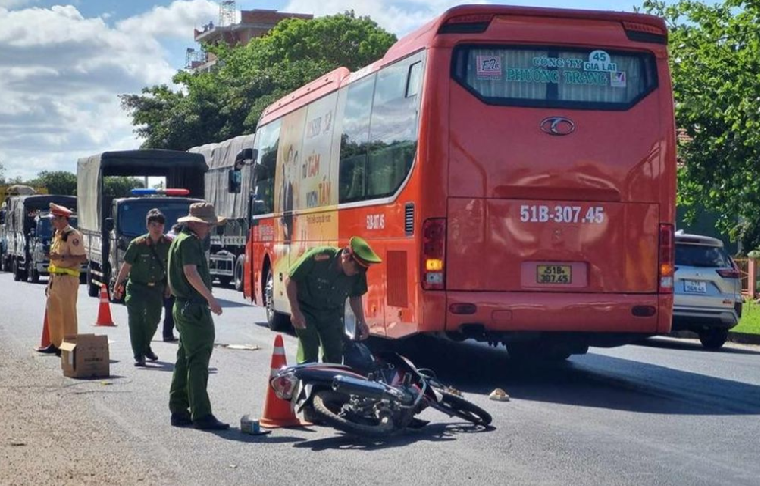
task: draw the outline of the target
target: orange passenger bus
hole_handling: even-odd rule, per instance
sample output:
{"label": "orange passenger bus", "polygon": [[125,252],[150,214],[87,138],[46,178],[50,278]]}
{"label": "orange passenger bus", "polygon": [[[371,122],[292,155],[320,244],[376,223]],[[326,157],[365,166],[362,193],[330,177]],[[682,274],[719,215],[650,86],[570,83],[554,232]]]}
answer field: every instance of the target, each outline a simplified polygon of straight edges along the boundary
{"label": "orange passenger bus", "polygon": [[344,245],[353,234],[366,238],[384,261],[370,270],[364,305],[372,334],[395,339],[423,332],[506,345],[511,355],[565,358],[591,346],[614,346],[670,330],[673,283],[673,236],[676,182],[675,130],[665,24],[661,19],[643,14],[482,5],[455,7],[399,41],[378,61],[352,74],[341,67],[270,105],[261,116],[255,137],[252,228],[247,249],[246,294],[266,309],[271,328],[287,324],[289,309],[283,281],[288,268],[307,248],[323,244]]}

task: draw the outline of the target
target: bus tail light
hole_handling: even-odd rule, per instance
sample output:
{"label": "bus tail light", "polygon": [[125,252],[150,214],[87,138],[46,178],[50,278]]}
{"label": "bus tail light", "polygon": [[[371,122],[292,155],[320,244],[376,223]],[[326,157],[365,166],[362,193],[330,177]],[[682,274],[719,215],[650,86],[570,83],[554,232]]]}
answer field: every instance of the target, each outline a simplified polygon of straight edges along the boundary
{"label": "bus tail light", "polygon": [[486,31],[494,17],[494,14],[468,14],[462,15],[454,16],[446,20],[444,24],[439,27],[438,34],[467,34],[482,33]]}
{"label": "bus tail light", "polygon": [[674,271],[675,273],[674,256],[675,249],[674,242],[674,226],[669,224],[660,224],[659,229],[659,293],[673,293],[674,289]]}
{"label": "bus tail light", "polygon": [[667,31],[663,27],[637,22],[623,21],[622,23],[626,36],[631,40],[639,42],[655,43],[667,45],[668,41]]}
{"label": "bus tail light", "polygon": [[445,218],[427,219],[423,224],[422,230],[421,275],[422,287],[427,290],[443,290],[445,287],[445,254],[446,222]]}

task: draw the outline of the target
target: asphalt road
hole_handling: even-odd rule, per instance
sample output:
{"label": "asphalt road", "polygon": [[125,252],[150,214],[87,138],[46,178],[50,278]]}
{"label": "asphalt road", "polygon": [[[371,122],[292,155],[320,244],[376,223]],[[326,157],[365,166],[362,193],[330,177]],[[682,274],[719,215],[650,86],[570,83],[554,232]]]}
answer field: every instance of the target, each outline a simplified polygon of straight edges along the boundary
{"label": "asphalt road", "polygon": [[[403,347],[416,363],[436,370],[441,381],[452,384],[494,416],[493,429],[483,431],[430,410],[422,415],[433,422],[424,429],[384,442],[353,439],[327,428],[276,430],[266,438],[240,434],[239,419],[243,414],[259,415],[262,410],[274,336],[263,324],[264,310],[251,306],[232,289],[215,289],[225,313],[217,319],[217,347],[211,360],[210,395],[215,414],[234,428],[220,434],[170,427],[167,403],[176,345],[155,341],[153,348],[161,360],[143,370],[132,365],[125,306],[110,305],[117,328],[94,327],[99,299],[89,298],[81,285],[79,308],[80,331],[109,335],[112,377],[107,380],[74,380],[62,377],[57,359],[37,354],[34,359],[38,367],[61,378],[61,393],[69,399],[84,401],[99,424],[122,437],[140,460],[151,465],[166,484],[265,485],[447,484],[592,485],[757,485],[759,480],[760,394],[760,347],[729,345],[721,353],[703,352],[698,342],[655,339],[641,345],[610,349],[593,348],[589,354],[556,366],[526,368],[509,361],[506,351],[473,344],[414,342]],[[14,283],[10,274],[0,273],[0,352],[36,354],[31,349],[39,343],[44,310],[44,284]],[[496,387],[504,388],[512,398],[508,403],[490,401],[487,394]],[[297,341],[285,334],[285,349],[292,364]],[[261,348],[257,350],[231,349],[228,345]]]}

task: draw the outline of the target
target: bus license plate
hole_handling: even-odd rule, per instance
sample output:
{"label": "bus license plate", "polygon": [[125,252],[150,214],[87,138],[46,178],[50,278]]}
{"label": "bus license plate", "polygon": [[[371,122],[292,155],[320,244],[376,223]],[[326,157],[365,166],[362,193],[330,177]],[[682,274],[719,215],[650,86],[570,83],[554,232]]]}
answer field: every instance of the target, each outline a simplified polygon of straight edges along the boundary
{"label": "bus license plate", "polygon": [[569,265],[537,265],[537,283],[542,284],[572,284],[572,267]]}
{"label": "bus license plate", "polygon": [[702,281],[684,280],[684,291],[688,293],[706,293],[707,291],[706,286],[706,282]]}

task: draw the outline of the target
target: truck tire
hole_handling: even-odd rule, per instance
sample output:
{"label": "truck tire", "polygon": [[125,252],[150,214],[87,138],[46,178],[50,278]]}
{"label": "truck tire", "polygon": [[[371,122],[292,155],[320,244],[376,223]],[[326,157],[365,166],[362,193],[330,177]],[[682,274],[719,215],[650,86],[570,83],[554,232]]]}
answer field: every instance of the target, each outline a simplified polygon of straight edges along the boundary
{"label": "truck tire", "polygon": [[99,297],[99,289],[97,285],[93,284],[92,268],[88,268],[87,273],[86,281],[88,288],[88,295],[91,297]]}
{"label": "truck tire", "polygon": [[14,281],[20,281],[21,279],[21,273],[19,267],[18,260],[15,258],[13,258],[12,263],[12,269],[14,277]]}
{"label": "truck tire", "polygon": [[40,282],[40,275],[36,268],[32,268],[28,270],[29,277],[28,278],[29,282],[32,283],[36,284]]}
{"label": "truck tire", "polygon": [[232,281],[232,277],[225,276],[223,277],[218,277],[219,285],[222,287],[228,287]]}
{"label": "truck tire", "polygon": [[237,256],[236,263],[234,269],[234,288],[241,293],[244,289],[244,255]]}

